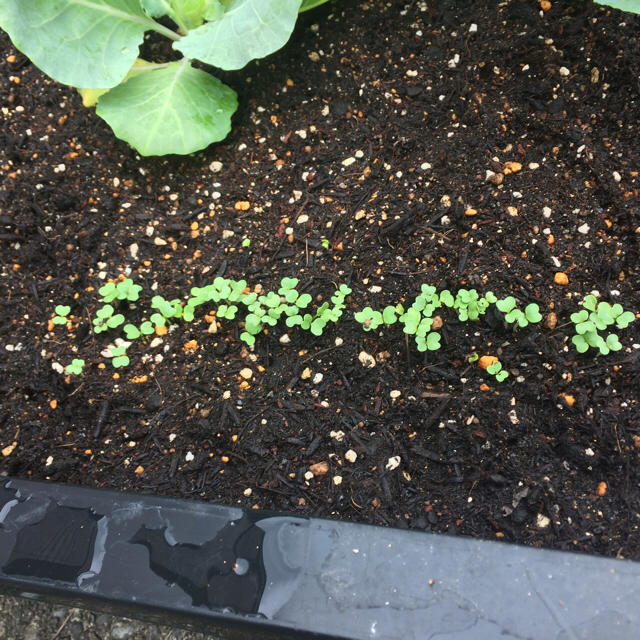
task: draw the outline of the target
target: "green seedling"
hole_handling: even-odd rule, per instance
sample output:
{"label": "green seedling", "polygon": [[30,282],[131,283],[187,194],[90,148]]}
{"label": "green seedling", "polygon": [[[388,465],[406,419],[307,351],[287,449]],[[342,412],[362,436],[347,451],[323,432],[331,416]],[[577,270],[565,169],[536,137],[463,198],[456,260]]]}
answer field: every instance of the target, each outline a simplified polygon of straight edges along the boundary
{"label": "green seedling", "polygon": [[69,306],[63,305],[57,305],[55,308],[55,315],[52,320],[54,325],[65,325],[68,321],[67,315],[68,316],[71,310]]}
{"label": "green seedling", "polygon": [[500,382],[504,381],[508,376],[508,371],[504,370],[500,361],[496,361],[496,362],[488,366],[486,370],[489,374],[494,375],[497,381]]}
{"label": "green seedling", "polygon": [[76,358],[72,360],[72,362],[65,367],[65,372],[69,374],[76,375],[81,375],[83,368],[85,364],[85,360]]}
{"label": "green seedling", "polygon": [[583,309],[574,313],[570,317],[574,325],[575,334],[572,338],[572,342],[579,353],[585,353],[590,347],[598,349],[601,355],[606,355],[612,351],[619,351],[622,347],[616,334],[610,334],[605,338],[598,333],[613,325],[620,329],[626,328],[635,318],[634,314],[624,310],[620,304],[611,305],[604,301],[599,303],[594,295],[587,295],[582,303]]}
{"label": "green seedling", "polygon": [[497,298],[490,290],[482,298],[475,289],[459,289],[456,294],[453,307],[458,313],[458,319],[461,321],[477,321],[481,315],[485,314],[489,306],[497,302]]}
{"label": "green seedling", "polygon": [[125,317],[121,314],[114,314],[114,306],[107,304],[97,310],[96,317],[93,321],[94,326],[93,331],[97,334],[119,326],[125,322]]}
{"label": "green seedling", "polygon": [[354,319],[358,322],[362,324],[365,331],[371,331],[376,329],[382,325],[391,325],[397,322],[399,314],[405,313],[402,305],[398,305],[385,307],[382,312],[378,311],[374,311],[371,307],[365,307],[362,311],[354,313]]}
{"label": "green seedling", "polygon": [[234,305],[226,305],[224,304],[219,306],[216,313],[216,317],[223,319],[233,320],[237,311],[238,311],[238,307]]}
{"label": "green seedling", "polygon": [[441,335],[435,332],[430,332],[433,321],[432,315],[435,310],[445,304],[449,303],[453,306],[453,298],[446,295],[450,293],[446,291],[443,301],[438,294],[435,287],[422,284],[421,292],[415,299],[411,306],[406,311],[402,312],[399,319],[404,325],[403,333],[414,336],[418,351],[422,352],[439,350],[440,346]]}
{"label": "green seedling", "polygon": [[505,314],[505,321],[510,324],[518,324],[516,325],[523,328],[532,323],[537,323],[542,320],[542,316],[539,312],[539,305],[532,303],[526,306],[524,312],[516,308],[517,302],[511,295],[495,302],[497,309]]}
{"label": "green seedling", "polygon": [[115,300],[127,300],[133,302],[137,301],[139,297],[139,293],[142,289],[141,285],[137,285],[130,279],[127,279],[116,282],[118,283],[109,282],[102,286],[98,292],[102,297],[103,301],[109,303]]}
{"label": "green seedling", "polygon": [[249,248],[251,244],[251,240],[248,238],[244,238],[241,246],[244,248]]}
{"label": "green seedling", "polygon": [[468,356],[468,361],[469,363],[473,363],[479,360],[479,354],[476,352],[475,352]]}
{"label": "green seedling", "polygon": [[321,240],[321,244],[323,248],[328,250],[330,247],[330,241],[326,238],[322,238]]}
{"label": "green seedling", "polygon": [[118,346],[111,349],[112,361],[112,367],[117,368],[125,367],[129,365],[130,361],[126,353],[126,346]]}
{"label": "green seedling", "polygon": [[150,335],[154,333],[154,324],[150,321],[143,321],[139,327],[131,324],[126,324],[123,328],[124,333],[127,340],[134,340],[144,335]]}

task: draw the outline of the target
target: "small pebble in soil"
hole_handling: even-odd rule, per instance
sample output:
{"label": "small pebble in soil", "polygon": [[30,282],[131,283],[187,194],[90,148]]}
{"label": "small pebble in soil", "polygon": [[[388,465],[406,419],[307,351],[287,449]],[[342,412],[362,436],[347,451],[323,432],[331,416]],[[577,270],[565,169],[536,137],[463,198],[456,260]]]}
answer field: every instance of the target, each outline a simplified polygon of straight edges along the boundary
{"label": "small pebble in soil", "polygon": [[597,494],[599,497],[603,497],[606,495],[607,491],[608,488],[607,483],[602,481],[597,486]]}
{"label": "small pebble in soil", "polygon": [[300,377],[302,380],[306,380],[310,378],[311,376],[312,371],[311,370],[309,367],[306,367],[302,372],[300,376]]}
{"label": "small pebble in soil", "polygon": [[321,373],[316,373],[313,378],[313,381],[312,379],[313,384],[319,384],[323,379],[323,374]]}
{"label": "small pebble in soil", "polygon": [[538,514],[536,518],[536,526],[541,529],[547,528],[551,522],[549,518],[546,516],[542,514]]}
{"label": "small pebble in soil", "polygon": [[345,453],[345,458],[348,462],[353,463],[355,463],[357,459],[357,454],[354,450],[350,449]]}
{"label": "small pebble in soil", "polygon": [[339,486],[342,482],[342,476],[335,476],[334,475],[333,480],[334,485]]}
{"label": "small pebble in soil", "polygon": [[390,392],[390,396],[393,401],[401,396],[401,391],[397,390],[393,390],[391,391]]}
{"label": "small pebble in soil", "polygon": [[372,368],[376,366],[376,361],[374,357],[365,351],[360,351],[358,358],[362,365],[367,368]]}
{"label": "small pebble in soil", "polygon": [[394,456],[389,458],[385,466],[387,470],[391,471],[395,469],[400,465],[401,461],[401,457],[399,456]]}
{"label": "small pebble in soil", "polygon": [[239,373],[239,374],[243,379],[247,380],[251,379],[253,375],[253,371],[250,368],[246,367],[248,368],[243,368]]}
{"label": "small pebble in soil", "polygon": [[310,465],[309,470],[314,476],[323,476],[327,474],[329,469],[329,464],[326,462],[321,462]]}
{"label": "small pebble in soil", "polygon": [[555,284],[562,285],[567,285],[569,281],[568,277],[565,273],[561,272],[557,272],[554,276],[554,280]]}

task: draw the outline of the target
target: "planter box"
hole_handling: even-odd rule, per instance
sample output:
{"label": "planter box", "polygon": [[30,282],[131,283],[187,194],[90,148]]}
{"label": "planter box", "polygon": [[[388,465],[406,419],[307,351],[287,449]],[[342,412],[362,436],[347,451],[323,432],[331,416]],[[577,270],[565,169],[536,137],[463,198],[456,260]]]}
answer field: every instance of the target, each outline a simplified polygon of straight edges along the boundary
{"label": "planter box", "polygon": [[88,607],[211,631],[215,629],[233,638],[238,632],[256,637],[407,638],[491,639],[501,637],[537,639],[636,638],[640,617],[636,591],[640,578],[640,564],[490,542],[234,508],[176,499],[137,495],[6,478],[0,488],[0,589],[27,597],[49,597]]}

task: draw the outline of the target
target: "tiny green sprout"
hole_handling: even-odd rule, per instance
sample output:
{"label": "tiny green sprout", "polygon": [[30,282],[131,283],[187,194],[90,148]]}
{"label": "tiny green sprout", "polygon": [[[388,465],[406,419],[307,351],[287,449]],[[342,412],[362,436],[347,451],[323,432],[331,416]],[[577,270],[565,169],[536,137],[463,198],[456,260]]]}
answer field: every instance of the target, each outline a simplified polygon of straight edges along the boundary
{"label": "tiny green sprout", "polygon": [[85,364],[85,360],[76,358],[72,360],[72,362],[65,367],[65,372],[69,374],[76,375],[81,375],[83,368]]}
{"label": "tiny green sprout", "polygon": [[384,317],[382,312],[374,311],[371,307],[367,307],[360,311],[354,314],[354,319],[361,324],[362,324],[365,331],[371,331],[377,329],[380,325],[384,323]]}
{"label": "tiny green sprout", "polygon": [[524,312],[528,322],[533,323],[537,323],[542,320],[542,316],[539,312],[539,305],[533,303],[526,306]]}
{"label": "tiny green sprout", "polygon": [[112,282],[108,282],[99,289],[99,293],[105,302],[111,302],[117,299],[120,300],[137,301],[139,297],[139,293],[142,289],[142,287],[133,283],[131,279],[127,278],[116,283]]}
{"label": "tiny green sprout", "polygon": [[249,346],[251,346],[255,344],[255,336],[247,332],[242,332],[240,335],[240,339],[244,342]]}
{"label": "tiny green sprout", "polygon": [[242,247],[245,248],[249,248],[251,244],[251,240],[248,238],[244,238],[242,242]]}
{"label": "tiny green sprout", "polygon": [[238,309],[238,307],[234,305],[226,305],[222,304],[218,309],[216,314],[218,318],[228,319],[231,320],[235,318],[235,315]]}
{"label": "tiny green sprout", "polygon": [[443,290],[439,295],[439,299],[441,303],[450,308],[454,306],[455,300],[453,296],[449,290]]}
{"label": "tiny green sprout", "polygon": [[121,314],[114,314],[114,309],[112,305],[107,304],[97,310],[96,317],[93,321],[94,329],[94,333],[98,334],[112,328],[116,328],[125,322],[125,317]]}
{"label": "tiny green sprout", "polygon": [[505,321],[510,324],[516,324],[520,327],[525,327],[532,323],[536,323],[541,321],[542,317],[539,311],[539,305],[532,303],[526,306],[524,312],[516,308],[517,303],[514,297],[508,296],[507,298],[496,300],[495,304],[499,311],[505,313]]}
{"label": "tiny green sprout", "polygon": [[154,324],[156,328],[157,327],[160,327],[165,326],[166,322],[166,318],[161,314],[159,313],[155,313],[150,316],[150,322]]}
{"label": "tiny green sprout", "polygon": [[55,311],[56,315],[53,318],[53,324],[58,325],[63,325],[67,323],[68,319],[67,317],[71,310],[69,306],[63,305],[58,305],[55,307]]}
{"label": "tiny green sprout", "polygon": [[415,340],[416,342],[418,351],[422,352],[427,351],[435,351],[441,348],[440,341],[441,335],[435,332],[431,332],[424,336],[418,335]]}
{"label": "tiny green sprout", "polygon": [[487,293],[489,297],[481,297],[475,289],[459,289],[454,300],[453,308],[457,310],[459,321],[477,321],[481,315],[485,314],[490,304],[495,300],[497,300],[492,292]]}
{"label": "tiny green sprout", "polygon": [[579,353],[585,353],[591,347],[599,350],[601,355],[606,355],[613,351],[619,351],[622,347],[616,334],[609,334],[605,340],[599,333],[614,324],[618,329],[626,328],[635,318],[634,314],[624,310],[620,304],[611,305],[604,301],[600,302],[592,295],[587,295],[582,303],[583,309],[572,314],[570,318],[574,325],[575,334],[572,338],[572,342]]}
{"label": "tiny green sprout", "polygon": [[387,306],[383,309],[382,316],[384,324],[389,325],[393,324],[397,322],[397,314],[401,313],[398,307],[402,308],[400,304],[396,306]]}
{"label": "tiny green sprout", "polygon": [[488,366],[486,370],[489,374],[494,375],[497,381],[500,382],[504,381],[508,376],[508,371],[504,370],[500,361],[496,361],[496,362]]}
{"label": "tiny green sprout", "polygon": [[149,321],[146,321],[142,322],[139,328],[141,333],[144,335],[150,335],[154,333],[154,328],[153,324]]}
{"label": "tiny green sprout", "polygon": [[497,300],[496,305],[499,311],[506,314],[512,311],[516,306],[516,301],[514,297],[510,296],[503,299]]}
{"label": "tiny green sprout", "polygon": [[330,241],[326,238],[322,238],[321,240],[321,244],[324,249],[329,249],[330,245]]}
{"label": "tiny green sprout", "polygon": [[129,365],[130,361],[126,353],[126,346],[118,346],[111,349],[112,360],[112,364],[114,368],[118,368],[125,367]]}
{"label": "tiny green sprout", "polygon": [[476,351],[468,356],[468,362],[471,363],[478,361],[479,357],[479,355]]}
{"label": "tiny green sprout", "polygon": [[125,336],[127,340],[134,340],[138,338],[142,335],[140,330],[135,326],[129,323],[129,324],[124,325],[123,329]]}

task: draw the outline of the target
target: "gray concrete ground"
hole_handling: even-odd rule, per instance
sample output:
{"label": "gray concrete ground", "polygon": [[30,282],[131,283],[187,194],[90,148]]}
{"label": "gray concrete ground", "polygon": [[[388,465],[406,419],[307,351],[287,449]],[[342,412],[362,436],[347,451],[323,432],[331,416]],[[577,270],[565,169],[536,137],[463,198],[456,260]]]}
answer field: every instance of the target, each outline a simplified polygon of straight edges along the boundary
{"label": "gray concrete ground", "polygon": [[65,606],[0,595],[0,640],[221,640],[220,636],[192,632],[109,615]]}

